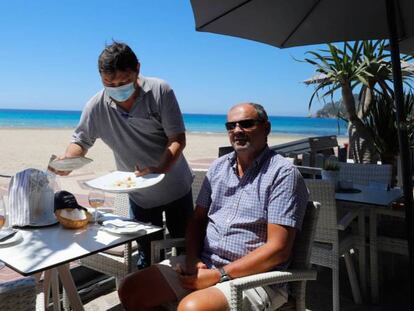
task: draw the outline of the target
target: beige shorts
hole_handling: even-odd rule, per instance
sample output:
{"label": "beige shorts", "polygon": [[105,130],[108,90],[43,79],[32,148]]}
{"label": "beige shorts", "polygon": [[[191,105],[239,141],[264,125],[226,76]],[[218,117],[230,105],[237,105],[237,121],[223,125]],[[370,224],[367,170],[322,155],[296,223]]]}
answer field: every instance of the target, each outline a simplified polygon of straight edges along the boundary
{"label": "beige shorts", "polygon": [[[288,296],[287,292],[282,288],[277,288],[275,289],[268,286],[261,287],[257,287],[243,291],[243,310],[275,310],[282,305],[287,302]],[[178,302],[192,291],[182,287],[177,273],[173,268],[178,264],[185,266],[185,256],[178,256],[176,257],[172,257],[155,265],[168,283],[171,289],[175,292]],[[213,286],[221,291],[229,302],[231,297],[230,290],[230,281],[227,282],[219,283]]]}

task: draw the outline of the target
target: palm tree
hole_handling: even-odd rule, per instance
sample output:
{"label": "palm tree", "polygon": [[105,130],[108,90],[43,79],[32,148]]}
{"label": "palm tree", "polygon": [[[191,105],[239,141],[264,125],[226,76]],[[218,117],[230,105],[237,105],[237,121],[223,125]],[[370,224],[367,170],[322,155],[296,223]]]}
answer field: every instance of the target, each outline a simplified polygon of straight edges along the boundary
{"label": "palm tree", "polygon": [[[398,135],[396,116],[396,110],[394,106],[393,99],[388,96],[385,96],[381,94],[375,94],[373,97],[372,105],[370,110],[363,120],[364,124],[369,128],[373,137],[375,147],[383,164],[393,164],[393,181],[394,183],[397,172],[397,157],[399,154],[399,144],[395,142]],[[405,110],[407,117],[406,119],[408,134],[410,138],[410,147],[414,147],[414,124],[413,120],[414,108],[414,94],[411,92],[404,95],[404,100]]]}
{"label": "palm tree", "polygon": [[[329,97],[332,101],[335,94],[340,91],[347,114],[346,118],[349,122],[348,130],[350,151],[350,156],[360,163],[375,163],[379,158],[373,141],[372,133],[363,121],[364,118],[371,109],[374,93],[379,93],[393,99],[393,92],[389,85],[392,75],[392,69],[389,54],[385,49],[386,45],[384,40],[378,41],[357,41],[353,43],[344,42],[342,49],[327,43],[328,49],[317,52],[312,51],[306,52],[313,58],[304,58],[306,62],[316,67],[316,71],[325,77],[319,80],[309,102],[309,109],[315,97],[324,98]],[[414,73],[403,66],[403,76],[410,76]],[[359,101],[355,100],[353,93],[358,91]],[[403,57],[402,61],[408,61],[411,57]]]}

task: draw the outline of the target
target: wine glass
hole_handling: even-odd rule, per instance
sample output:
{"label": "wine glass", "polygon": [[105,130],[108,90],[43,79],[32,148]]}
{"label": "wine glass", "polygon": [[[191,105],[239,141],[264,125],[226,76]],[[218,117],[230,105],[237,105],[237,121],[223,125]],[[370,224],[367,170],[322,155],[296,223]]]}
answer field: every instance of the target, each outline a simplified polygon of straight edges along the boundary
{"label": "wine glass", "polygon": [[[6,208],[4,198],[0,196],[0,230],[2,229],[6,222]],[[5,266],[5,265],[1,260],[0,262],[0,270],[4,268]]]}
{"label": "wine glass", "polygon": [[95,209],[94,217],[94,221],[93,221],[96,225],[97,221],[97,216],[98,212],[97,209],[103,205],[105,201],[105,193],[101,190],[95,189],[91,189],[88,196],[89,205],[93,208]]}

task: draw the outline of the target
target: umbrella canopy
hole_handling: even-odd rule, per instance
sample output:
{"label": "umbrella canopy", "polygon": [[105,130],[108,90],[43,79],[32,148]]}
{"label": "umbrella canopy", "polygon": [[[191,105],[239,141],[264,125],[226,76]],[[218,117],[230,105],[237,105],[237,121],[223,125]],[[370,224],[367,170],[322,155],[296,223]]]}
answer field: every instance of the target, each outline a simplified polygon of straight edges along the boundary
{"label": "umbrella canopy", "polygon": [[406,39],[405,39],[399,42],[400,49],[401,53],[408,54],[414,56],[414,36],[411,37]]}
{"label": "umbrella canopy", "polygon": [[[375,0],[350,0],[344,1],[324,0],[246,0],[191,0],[196,24],[196,30],[234,36],[261,42],[282,48],[332,42],[371,39],[389,39],[389,34],[385,1]],[[398,38],[414,36],[414,0],[398,0],[397,19],[404,22],[396,24]]]}
{"label": "umbrella canopy", "polygon": [[[403,86],[398,41],[414,37],[414,0],[280,0],[191,0],[197,30],[239,37],[261,42],[282,48],[314,44],[373,39],[389,39],[390,43],[395,99],[397,115],[397,125],[399,140],[404,191],[410,268],[410,280],[414,284],[414,226],[412,180],[406,118],[403,101]],[[373,291],[372,296],[374,301],[378,299],[379,293]],[[411,286],[411,292],[412,306],[414,299],[414,286]]]}

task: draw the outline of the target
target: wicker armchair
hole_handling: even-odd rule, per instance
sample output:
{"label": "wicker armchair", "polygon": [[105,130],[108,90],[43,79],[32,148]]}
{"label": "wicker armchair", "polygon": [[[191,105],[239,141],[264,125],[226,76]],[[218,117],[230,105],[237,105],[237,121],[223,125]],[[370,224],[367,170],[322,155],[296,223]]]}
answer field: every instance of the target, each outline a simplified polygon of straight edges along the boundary
{"label": "wicker armchair", "polygon": [[24,278],[0,283],[0,310],[5,311],[32,311],[36,309],[36,288],[35,279],[32,277],[28,277]]}
{"label": "wicker armchair", "polygon": [[202,185],[207,171],[206,169],[193,169],[194,179],[193,177],[192,189],[193,201],[195,205],[196,200]]}
{"label": "wicker armchair", "polygon": [[321,202],[321,206],[311,257],[311,263],[317,265],[330,268],[332,271],[332,293],[333,305],[332,310],[336,311],[340,311],[339,280],[339,260],[342,255],[344,257],[354,300],[356,304],[362,302],[359,284],[357,279],[353,262],[349,252],[353,248],[357,248],[359,257],[361,263],[360,267],[361,273],[365,274],[365,251],[364,247],[360,247],[360,236],[344,231],[350,224],[355,219],[361,220],[363,214],[359,211],[348,212],[345,216],[338,221],[334,185],[328,181],[313,179],[306,179],[305,181],[310,193],[310,200]]}
{"label": "wicker armchair", "polygon": [[[301,231],[297,234],[292,256],[292,262],[288,271],[274,271],[243,277],[230,281],[231,293],[230,310],[235,311],[242,310],[242,292],[247,289],[259,286],[289,282],[291,287],[291,295],[287,303],[277,310],[305,310],[306,281],[316,279],[316,271],[310,270],[310,255],[315,232],[320,203],[309,202],[307,208]],[[153,263],[159,262],[161,250],[168,247],[184,245],[184,239],[169,240],[157,241],[152,242]]]}

